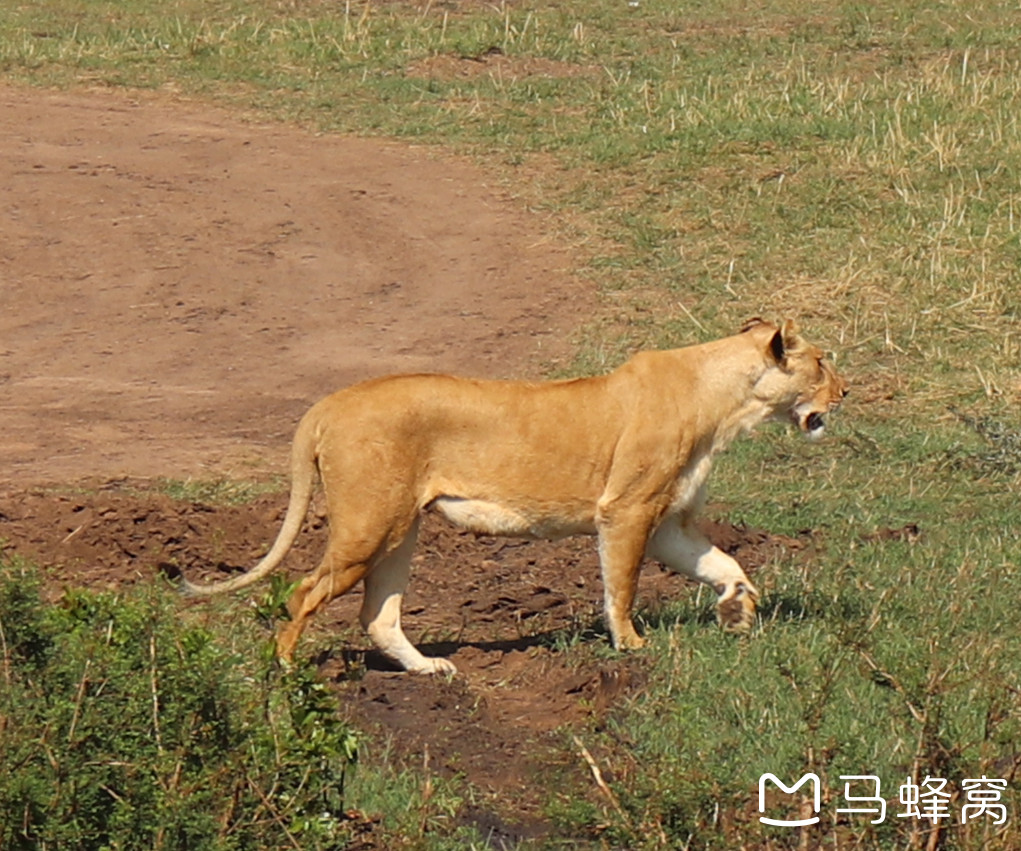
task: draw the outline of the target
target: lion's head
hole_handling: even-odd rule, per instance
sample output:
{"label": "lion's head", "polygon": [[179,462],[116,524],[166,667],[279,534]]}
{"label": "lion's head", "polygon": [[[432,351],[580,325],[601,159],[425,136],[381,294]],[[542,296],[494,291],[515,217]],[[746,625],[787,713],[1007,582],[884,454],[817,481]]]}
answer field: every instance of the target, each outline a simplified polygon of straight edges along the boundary
{"label": "lion's head", "polygon": [[752,319],[741,330],[761,335],[766,342],[765,358],[774,368],[768,369],[757,387],[758,392],[767,398],[773,408],[773,419],[791,420],[804,435],[813,440],[820,438],[824,433],[827,415],[838,407],[848,392],[848,383],[825,358],[823,351],[800,337],[795,323],[789,319],[780,327],[760,319]]}

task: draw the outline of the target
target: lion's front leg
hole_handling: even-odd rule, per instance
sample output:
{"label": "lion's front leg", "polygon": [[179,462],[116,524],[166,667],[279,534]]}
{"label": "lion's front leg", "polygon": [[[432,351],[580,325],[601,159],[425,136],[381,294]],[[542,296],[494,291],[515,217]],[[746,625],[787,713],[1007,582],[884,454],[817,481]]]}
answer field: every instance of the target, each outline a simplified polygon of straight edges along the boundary
{"label": "lion's front leg", "polygon": [[650,538],[646,553],[673,570],[710,585],[718,593],[717,614],[720,625],[728,632],[743,633],[749,632],[754,624],[759,593],[737,561],[711,544],[701,533],[674,517],[665,520]]}
{"label": "lion's front leg", "polygon": [[642,648],[646,642],[636,632],[632,619],[632,612],[642,560],[644,556],[649,524],[619,522],[605,525],[599,530],[599,550],[604,592],[604,610],[606,623],[614,647],[620,650]]}

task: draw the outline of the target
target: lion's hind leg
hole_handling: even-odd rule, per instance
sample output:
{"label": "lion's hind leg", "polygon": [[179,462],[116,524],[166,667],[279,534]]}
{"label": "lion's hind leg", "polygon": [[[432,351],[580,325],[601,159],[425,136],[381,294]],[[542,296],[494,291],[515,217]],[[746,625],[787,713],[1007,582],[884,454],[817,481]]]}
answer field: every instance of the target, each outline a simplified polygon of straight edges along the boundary
{"label": "lion's hind leg", "polygon": [[[401,541],[400,533],[394,534],[394,512],[387,511],[384,505],[382,511],[363,511],[357,518],[357,523],[331,523],[329,539],[325,553],[317,569],[302,581],[291,595],[287,605],[292,620],[282,627],[277,637],[278,656],[285,660],[291,659],[308,617],[332,600],[348,592],[372,570],[393,548],[393,541]],[[414,518],[412,514],[404,528],[411,526]],[[331,507],[330,517],[337,516],[338,512]]]}
{"label": "lion's hind leg", "polygon": [[369,571],[365,578],[365,594],[360,614],[360,622],[378,649],[407,671],[414,673],[456,673],[456,667],[447,659],[425,657],[407,638],[401,627],[401,603],[409,580],[411,556],[417,539],[418,525],[416,521],[399,546],[387,555]]}
{"label": "lion's hind leg", "polygon": [[277,653],[282,660],[289,661],[293,658],[294,649],[304,629],[307,618],[323,605],[348,591],[364,578],[368,570],[368,564],[362,562],[346,563],[339,562],[330,550],[317,569],[302,581],[292,594],[287,604],[291,620],[282,626],[277,635]]}

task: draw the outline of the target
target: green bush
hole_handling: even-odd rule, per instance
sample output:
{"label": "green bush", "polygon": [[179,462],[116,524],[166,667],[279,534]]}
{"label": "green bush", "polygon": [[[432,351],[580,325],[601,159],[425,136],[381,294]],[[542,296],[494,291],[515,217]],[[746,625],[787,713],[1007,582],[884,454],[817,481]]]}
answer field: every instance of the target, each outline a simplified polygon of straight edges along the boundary
{"label": "green bush", "polygon": [[2,849],[204,849],[343,848],[349,839],[344,818],[344,784],[356,756],[354,736],[336,715],[336,700],[308,666],[281,673],[252,624],[233,624],[215,634],[183,613],[173,594],[155,586],[120,595],[69,590],[56,605],[43,602],[40,580],[24,565],[5,562],[0,564],[0,842]]}

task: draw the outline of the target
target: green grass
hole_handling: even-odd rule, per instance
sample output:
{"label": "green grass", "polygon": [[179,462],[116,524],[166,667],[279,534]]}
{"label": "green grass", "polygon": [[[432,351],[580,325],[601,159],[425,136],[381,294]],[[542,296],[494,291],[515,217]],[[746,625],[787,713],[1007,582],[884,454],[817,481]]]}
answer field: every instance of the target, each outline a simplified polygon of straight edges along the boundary
{"label": "green grass", "polygon": [[239,505],[249,503],[263,495],[279,493],[287,489],[287,483],[277,479],[262,481],[219,478],[217,479],[159,479],[154,482],[154,489],[180,501],[199,502],[214,505]]}
{"label": "green grass", "polygon": [[[722,476],[723,483],[744,491],[733,513],[749,523],[778,531],[816,530],[814,557],[769,565],[755,577],[762,592],[762,629],[745,642],[709,632],[691,603],[677,604],[674,629],[661,635],[652,677],[660,686],[637,698],[611,737],[611,762],[635,760],[641,767],[621,798],[629,816],[615,827],[626,847],[670,847],[661,836],[696,847],[750,847],[784,833],[747,817],[757,805],[756,779],[767,770],[793,781],[809,770],[818,773],[829,796],[819,841],[859,842],[861,847],[905,847],[907,821],[896,827],[897,791],[907,776],[944,778],[957,787],[967,778],[1012,776],[1021,760],[1021,704],[1019,700],[1021,640],[1014,611],[1021,580],[1015,567],[1021,510],[1003,498],[1006,482],[977,481],[970,469],[937,463],[927,471],[925,458],[942,458],[946,449],[903,441],[870,466],[877,474],[863,492],[861,474],[831,465],[820,450],[814,478],[798,481],[812,464],[795,464],[799,477],[781,473],[749,483],[748,468],[777,469],[765,446],[746,444]],[[886,823],[874,829],[861,817],[836,824],[844,774],[879,776],[890,806]],[[956,814],[945,838],[948,847],[1013,847],[1019,840],[1016,812],[1021,800],[1016,785],[1003,798],[1014,817],[992,845],[982,823],[963,829]],[[910,523],[920,526],[918,540],[874,534]],[[738,821],[720,823],[718,807]]]}
{"label": "green grass", "polygon": [[279,586],[261,600],[255,615],[204,608],[182,612],[176,593],[157,584],[116,594],[72,589],[57,604],[46,601],[40,571],[6,556],[0,562],[0,847],[7,849],[241,849],[307,848],[339,851],[358,841],[361,825],[368,820],[378,841],[438,850],[470,847],[478,838],[473,830],[453,824],[462,800],[456,785],[397,767],[382,747],[365,741],[339,717],[336,696],[307,660],[285,671],[276,663],[270,634],[258,626],[279,607]]}
{"label": "green grass", "polygon": [[6,849],[65,848],[290,848],[298,835],[308,848],[330,849],[344,845],[348,835],[344,812],[346,779],[357,756],[356,737],[337,715],[333,696],[307,666],[282,675],[268,653],[251,653],[253,629],[238,623],[231,638],[182,613],[171,590],[154,586],[127,595],[69,591],[57,606],[43,601],[39,572],[5,559],[0,562],[0,644],[3,688],[0,694],[0,843]]}
{"label": "green grass", "polygon": [[[767,566],[756,579],[764,591],[762,629],[746,642],[730,640],[705,624],[709,601],[684,601],[653,627],[650,687],[591,745],[613,768],[620,810],[565,795],[554,807],[569,832],[600,822],[610,847],[795,847],[797,832],[766,834],[755,809],[756,780],[765,769],[791,778],[812,767],[827,781],[825,838],[841,847],[924,847],[928,839],[893,814],[903,776],[937,772],[954,783],[980,772],[1005,777],[1018,771],[1021,680],[1017,603],[1019,442],[1021,110],[1021,17],[999,3],[916,0],[806,5],[782,0],[706,4],[661,0],[542,3],[74,2],[53,1],[0,8],[0,75],[44,86],[117,85],[172,89],[317,129],[410,139],[479,158],[575,252],[577,270],[603,293],[602,310],[579,328],[576,373],[608,368],[639,346],[676,345],[728,333],[750,315],[796,316],[852,380],[852,393],[827,442],[811,446],[775,429],[732,448],[710,485],[732,519],[786,534],[815,529],[810,557]],[[858,817],[833,824],[841,773],[877,774],[892,805],[885,824],[873,829]],[[1001,835],[981,823],[947,826],[941,848],[1018,847],[1021,806],[1016,781],[1005,796],[1011,818]],[[469,61],[495,48],[503,54],[468,76],[445,73],[443,61]],[[922,530],[917,542],[877,535],[909,524]]]}

